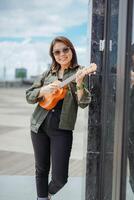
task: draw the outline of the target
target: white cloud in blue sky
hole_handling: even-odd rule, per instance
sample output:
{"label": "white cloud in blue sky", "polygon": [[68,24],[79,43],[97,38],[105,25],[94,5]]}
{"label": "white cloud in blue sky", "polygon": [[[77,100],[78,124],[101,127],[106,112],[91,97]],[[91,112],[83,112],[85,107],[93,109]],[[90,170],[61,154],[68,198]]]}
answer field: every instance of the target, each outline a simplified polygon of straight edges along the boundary
{"label": "white cloud in blue sky", "polygon": [[0,59],[0,69],[1,75],[0,80],[2,77],[2,72],[4,65],[7,68],[6,75],[8,79],[12,79],[16,67],[26,67],[28,70],[28,75],[30,76],[42,72],[45,68],[51,61],[48,55],[49,47],[51,41],[55,36],[59,35],[63,35],[68,37],[74,44],[76,48],[77,53],[79,62],[84,65],[88,62],[86,60],[87,36],[87,31],[88,9],[88,0],[64,0],[60,1],[48,0],[0,0],[0,22],[1,26],[0,37],[0,50],[1,54]]}

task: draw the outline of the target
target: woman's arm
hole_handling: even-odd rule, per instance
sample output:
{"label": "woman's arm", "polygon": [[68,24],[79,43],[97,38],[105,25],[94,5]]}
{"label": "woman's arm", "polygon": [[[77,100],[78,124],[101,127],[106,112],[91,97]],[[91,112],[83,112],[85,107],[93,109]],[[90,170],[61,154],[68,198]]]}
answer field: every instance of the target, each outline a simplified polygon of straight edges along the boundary
{"label": "woman's arm", "polygon": [[76,92],[78,104],[79,107],[84,108],[88,106],[91,101],[91,94],[89,90],[88,91],[89,86],[88,88],[89,82],[89,77],[87,76],[85,76],[81,84],[76,84]]}
{"label": "woman's arm", "polygon": [[54,94],[57,90],[59,87],[60,80],[59,82],[58,80],[54,82],[47,85],[44,85],[44,82],[46,77],[48,73],[49,72],[46,72],[44,73],[40,76],[38,78],[29,89],[26,90],[26,98],[28,103],[32,104],[36,103],[40,101],[48,95],[48,93],[50,93]]}
{"label": "woman's arm", "polygon": [[44,76],[42,74],[41,77],[40,75],[36,81],[35,81],[31,87],[26,90],[26,99],[28,103],[33,104],[38,102],[39,92],[40,94],[40,88],[41,88],[43,84],[43,80]]}
{"label": "woman's arm", "polygon": [[40,96],[40,91],[44,83],[45,79],[47,76],[49,71],[47,70],[35,80],[33,84],[30,88],[26,90],[26,99],[28,103],[32,104],[36,103],[41,99],[43,98]]}
{"label": "woman's arm", "polygon": [[85,69],[83,68],[78,70],[76,74],[76,85],[77,93],[78,105],[83,108],[87,106],[91,101],[91,94],[88,89],[89,79],[89,77],[85,75],[89,74],[89,75],[95,71],[96,71],[97,67],[95,63],[93,63],[89,66],[91,66],[91,71],[90,68],[85,68]]}

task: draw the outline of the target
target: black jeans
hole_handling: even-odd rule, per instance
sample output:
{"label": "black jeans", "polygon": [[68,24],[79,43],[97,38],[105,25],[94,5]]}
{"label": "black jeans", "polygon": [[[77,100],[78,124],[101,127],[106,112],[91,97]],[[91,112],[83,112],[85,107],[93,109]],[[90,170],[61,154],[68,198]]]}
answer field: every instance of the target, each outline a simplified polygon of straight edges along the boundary
{"label": "black jeans", "polygon": [[[54,110],[50,111],[47,117],[39,129],[38,133],[31,132],[31,136],[34,150],[36,175],[36,183],[37,193],[38,197],[47,197],[49,192],[52,195],[56,193],[67,183],[68,175],[69,161],[72,145],[73,136],[72,131],[68,130],[63,130],[58,128],[59,121],[60,115],[60,111],[58,110]],[[52,163],[52,175],[50,183],[48,185],[48,178],[50,167],[50,160]]]}

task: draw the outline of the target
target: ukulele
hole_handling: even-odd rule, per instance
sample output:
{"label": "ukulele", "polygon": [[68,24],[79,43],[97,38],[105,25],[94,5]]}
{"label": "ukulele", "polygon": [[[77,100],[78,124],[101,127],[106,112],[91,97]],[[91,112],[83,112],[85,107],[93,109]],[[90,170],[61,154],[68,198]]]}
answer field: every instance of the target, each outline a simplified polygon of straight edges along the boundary
{"label": "ukulele", "polygon": [[[73,81],[73,79],[74,81],[76,77],[76,73],[74,74],[65,80],[63,82],[59,83],[58,87],[59,87],[57,91],[55,92],[57,93],[52,94],[51,92],[47,94],[47,97],[45,94],[45,98],[42,99],[44,100],[39,101],[39,105],[45,109],[48,110],[50,110],[56,106],[56,105],[59,101],[60,100],[64,98],[67,92],[67,85]],[[96,72],[97,66],[95,64],[91,64],[94,66],[85,67],[87,68],[82,69],[82,71],[85,71],[85,75],[91,74],[95,72]]]}

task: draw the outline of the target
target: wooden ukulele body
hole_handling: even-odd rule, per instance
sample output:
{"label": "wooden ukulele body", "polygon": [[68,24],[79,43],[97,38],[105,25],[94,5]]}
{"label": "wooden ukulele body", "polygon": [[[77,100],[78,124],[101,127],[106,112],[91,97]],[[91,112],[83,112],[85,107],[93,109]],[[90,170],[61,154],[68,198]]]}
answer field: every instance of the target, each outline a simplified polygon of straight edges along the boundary
{"label": "wooden ukulele body", "polygon": [[63,88],[58,89],[56,93],[54,94],[51,93],[47,94],[43,100],[39,102],[39,105],[47,110],[50,110],[55,107],[59,100],[63,99],[65,96],[67,92],[67,88],[65,87]]}

